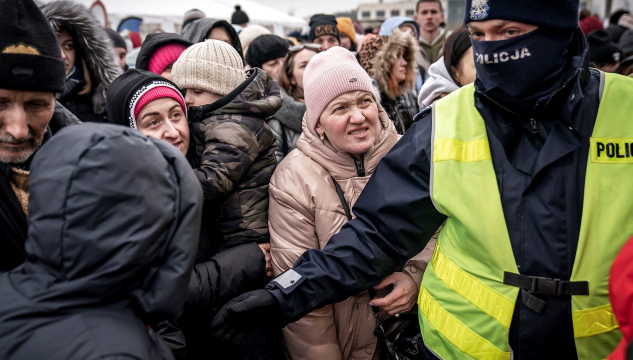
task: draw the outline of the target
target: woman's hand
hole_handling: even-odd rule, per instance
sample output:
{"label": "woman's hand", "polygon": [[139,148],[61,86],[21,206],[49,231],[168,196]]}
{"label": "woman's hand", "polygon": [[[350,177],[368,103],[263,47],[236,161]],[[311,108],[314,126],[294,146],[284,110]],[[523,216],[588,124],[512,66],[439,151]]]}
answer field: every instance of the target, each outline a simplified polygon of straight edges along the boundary
{"label": "woman's hand", "polygon": [[272,258],[270,252],[271,247],[270,243],[264,243],[262,244],[258,244],[259,248],[260,247],[264,254],[266,263],[265,272],[266,270],[266,276],[273,278],[272,263]]}
{"label": "woman's hand", "polygon": [[395,272],[390,275],[381,281],[374,289],[381,289],[389,285],[393,285],[393,289],[385,298],[374,298],[370,303],[371,306],[376,306],[380,307],[391,315],[406,313],[416,304],[419,288],[411,278],[410,276],[402,272]]}

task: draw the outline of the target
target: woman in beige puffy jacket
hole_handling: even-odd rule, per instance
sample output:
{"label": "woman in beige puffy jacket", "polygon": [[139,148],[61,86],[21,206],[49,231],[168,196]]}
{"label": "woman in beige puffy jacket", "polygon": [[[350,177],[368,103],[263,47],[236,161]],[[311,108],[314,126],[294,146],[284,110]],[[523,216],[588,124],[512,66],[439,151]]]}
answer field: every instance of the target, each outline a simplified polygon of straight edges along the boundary
{"label": "woman in beige puffy jacket", "polygon": [[[348,51],[337,46],[314,57],[306,70],[304,77],[307,111],[303,121],[303,133],[297,143],[297,147],[277,166],[270,183],[269,225],[274,274],[278,275],[291,267],[304,251],[314,248],[322,249],[328,241],[348,220],[345,209],[335,187],[335,181],[339,185],[346,204],[351,209],[381,159],[400,140],[395,127],[375,98],[370,79]],[[283,329],[285,344],[292,360],[327,360],[370,359],[378,357],[377,338],[372,332],[379,325],[369,302],[381,307],[380,316],[383,321],[390,316],[408,311],[415,305],[423,273],[435,247],[432,241],[422,253],[407,262],[401,271],[388,276],[376,288],[376,297],[372,299],[366,290],[339,303],[318,309]],[[394,286],[390,294],[386,288],[388,284]],[[328,84],[327,88],[318,85]]]}

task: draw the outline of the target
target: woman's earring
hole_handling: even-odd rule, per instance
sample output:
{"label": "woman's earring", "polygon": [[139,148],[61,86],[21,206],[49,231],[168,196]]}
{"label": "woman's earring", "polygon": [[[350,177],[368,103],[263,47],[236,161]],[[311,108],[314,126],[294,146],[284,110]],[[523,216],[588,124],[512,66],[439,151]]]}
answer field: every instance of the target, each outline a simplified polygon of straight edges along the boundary
{"label": "woman's earring", "polygon": [[323,143],[324,142],[325,136],[324,135],[320,135],[320,139]]}

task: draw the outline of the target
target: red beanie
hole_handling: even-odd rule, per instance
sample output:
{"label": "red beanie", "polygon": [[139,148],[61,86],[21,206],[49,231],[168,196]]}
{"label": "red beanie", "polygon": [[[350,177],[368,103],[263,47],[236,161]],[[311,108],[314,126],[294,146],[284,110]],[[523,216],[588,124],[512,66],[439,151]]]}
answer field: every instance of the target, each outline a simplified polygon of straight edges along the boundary
{"label": "red beanie", "polygon": [[152,72],[156,74],[160,75],[168,65],[176,61],[179,57],[184,51],[187,47],[184,45],[176,43],[172,43],[163,46],[157,49],[154,53],[149,60],[148,65],[148,71]]}
{"label": "red beanie", "polygon": [[186,109],[185,102],[183,97],[178,91],[171,87],[165,86],[158,86],[152,88],[143,94],[136,104],[134,108],[134,119],[136,119],[142,108],[152,101],[156,99],[168,97],[168,98],[172,98],[179,102],[179,103],[186,115]]}

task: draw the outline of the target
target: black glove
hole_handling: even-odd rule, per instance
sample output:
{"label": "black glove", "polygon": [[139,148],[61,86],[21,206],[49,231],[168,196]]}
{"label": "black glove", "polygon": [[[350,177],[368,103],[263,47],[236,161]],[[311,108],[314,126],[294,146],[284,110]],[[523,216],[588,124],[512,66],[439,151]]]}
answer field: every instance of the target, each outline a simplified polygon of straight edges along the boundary
{"label": "black glove", "polygon": [[260,289],[245,293],[237,297],[230,301],[222,307],[215,317],[211,325],[211,333],[213,337],[220,341],[238,343],[247,335],[253,331],[263,327],[274,327],[281,328],[283,325],[283,318],[280,306],[276,298],[265,289]]}

